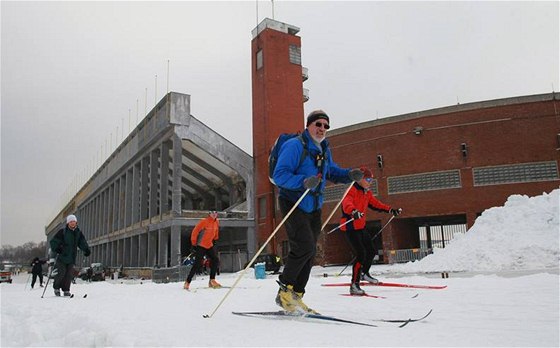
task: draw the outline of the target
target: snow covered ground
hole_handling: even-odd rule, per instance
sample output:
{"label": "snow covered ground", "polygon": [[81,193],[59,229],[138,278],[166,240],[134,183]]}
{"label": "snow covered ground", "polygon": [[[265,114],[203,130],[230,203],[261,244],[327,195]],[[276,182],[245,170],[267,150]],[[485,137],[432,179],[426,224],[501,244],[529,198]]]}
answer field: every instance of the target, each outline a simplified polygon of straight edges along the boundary
{"label": "snow covered ground", "polygon": [[[342,267],[315,267],[307,288],[306,303],[324,314],[378,324],[376,328],[326,322],[303,322],[297,319],[280,320],[233,316],[230,311],[250,311],[277,310],[274,300],[277,289],[274,276],[255,280],[253,273],[247,272],[226,300],[211,318],[202,318],[214,310],[229,289],[207,289],[207,277],[200,277],[192,283],[193,291],[182,290],[182,283],[157,284],[139,280],[120,280],[72,285],[75,298],[55,298],[50,286],[42,300],[42,288],[24,290],[27,274],[16,276],[13,284],[1,284],[1,347],[38,346],[60,347],[199,346],[465,346],[559,347],[559,190],[536,197],[512,196],[504,206],[487,210],[465,236],[455,239],[445,248],[417,262],[399,265],[379,265],[371,268],[381,281],[433,285],[448,285],[444,290],[432,290],[382,287],[364,287],[368,293],[386,298],[362,298],[339,296],[349,290],[344,287],[322,287],[322,283],[345,282],[349,280],[348,271],[337,277]],[[434,312],[425,320],[400,328],[395,324],[375,322],[371,319],[397,319],[421,316],[431,308]],[[224,285],[233,285],[239,274],[223,274],[217,278]],[[449,271],[449,278],[441,278],[441,271]]]}

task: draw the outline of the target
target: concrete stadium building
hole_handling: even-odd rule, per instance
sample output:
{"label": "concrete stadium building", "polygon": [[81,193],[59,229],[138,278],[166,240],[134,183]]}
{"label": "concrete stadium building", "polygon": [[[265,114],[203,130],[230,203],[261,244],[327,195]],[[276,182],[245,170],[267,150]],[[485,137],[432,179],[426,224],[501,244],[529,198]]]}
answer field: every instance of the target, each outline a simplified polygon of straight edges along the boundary
{"label": "concrete stadium building", "polygon": [[75,214],[93,252],[89,262],[100,262],[112,268],[127,269],[127,273],[150,277],[153,268],[167,268],[179,265],[183,257],[190,253],[190,233],[201,218],[206,217],[209,210],[218,210],[221,223],[220,240],[221,270],[226,271],[238,270],[240,261],[247,262],[247,250],[255,249],[252,200],[246,198],[252,196],[252,161],[249,155],[215,132],[190,114],[190,96],[176,93],[169,93],[157,104],[50,223],[46,228],[47,240],[51,239],[57,231],[65,225],[65,215]]}

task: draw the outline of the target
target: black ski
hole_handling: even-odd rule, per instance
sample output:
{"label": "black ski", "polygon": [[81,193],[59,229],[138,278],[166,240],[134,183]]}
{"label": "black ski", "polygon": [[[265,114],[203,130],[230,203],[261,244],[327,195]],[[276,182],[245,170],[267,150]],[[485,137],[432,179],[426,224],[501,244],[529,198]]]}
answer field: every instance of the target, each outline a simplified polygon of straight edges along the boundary
{"label": "black ski", "polygon": [[[243,316],[256,317],[278,317],[300,319],[313,319],[337,322],[364,326],[377,327],[377,325],[335,317],[318,314],[292,313],[280,310],[278,311],[267,311],[245,312],[232,312],[232,314]],[[433,311],[431,308],[428,313],[419,318],[399,319],[373,319],[371,321],[401,324],[399,327],[403,327],[412,322],[416,322],[426,319]]]}
{"label": "black ski", "polygon": [[[69,297],[70,298],[74,298],[75,294],[71,294]],[[87,296],[87,294],[85,294],[81,297],[84,298],[88,297]],[[67,297],[69,296],[65,296]]]}
{"label": "black ski", "polygon": [[426,318],[432,313],[433,309],[430,309],[428,313],[423,316],[419,318],[399,319],[377,319],[373,321],[375,321],[391,323],[400,323],[399,327],[403,327],[412,322],[417,322],[422,320]]}
{"label": "black ski", "polygon": [[281,311],[272,311],[250,312],[232,312],[233,314],[242,316],[259,317],[282,317],[307,320],[305,319],[312,319],[344,323],[365,326],[373,327],[377,327],[377,325],[356,321],[330,316],[323,315],[319,314],[303,313],[292,313],[280,310]]}

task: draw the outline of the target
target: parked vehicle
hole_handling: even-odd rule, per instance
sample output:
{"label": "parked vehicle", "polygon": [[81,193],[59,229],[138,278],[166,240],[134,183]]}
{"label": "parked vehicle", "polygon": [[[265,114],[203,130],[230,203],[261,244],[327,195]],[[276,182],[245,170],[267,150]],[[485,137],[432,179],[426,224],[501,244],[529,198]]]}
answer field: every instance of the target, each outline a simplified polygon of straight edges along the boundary
{"label": "parked vehicle", "polygon": [[92,263],[90,267],[86,267],[82,268],[79,272],[78,277],[86,282],[89,278],[92,281],[103,281],[105,280],[106,272],[104,266],[100,263]]}
{"label": "parked vehicle", "polygon": [[0,283],[5,282],[12,283],[11,272],[9,271],[0,271]]}

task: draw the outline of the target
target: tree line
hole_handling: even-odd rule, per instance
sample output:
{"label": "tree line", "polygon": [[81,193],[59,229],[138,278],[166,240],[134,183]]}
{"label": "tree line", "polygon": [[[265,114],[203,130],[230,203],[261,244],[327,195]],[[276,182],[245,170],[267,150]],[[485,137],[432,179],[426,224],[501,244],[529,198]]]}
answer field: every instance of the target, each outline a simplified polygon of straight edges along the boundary
{"label": "tree line", "polygon": [[46,241],[42,241],[38,243],[32,242],[28,242],[20,246],[14,247],[10,245],[2,245],[0,248],[0,263],[12,263],[19,264],[23,266],[29,265],[35,257],[42,259],[46,258],[46,254],[48,249],[47,243]]}

